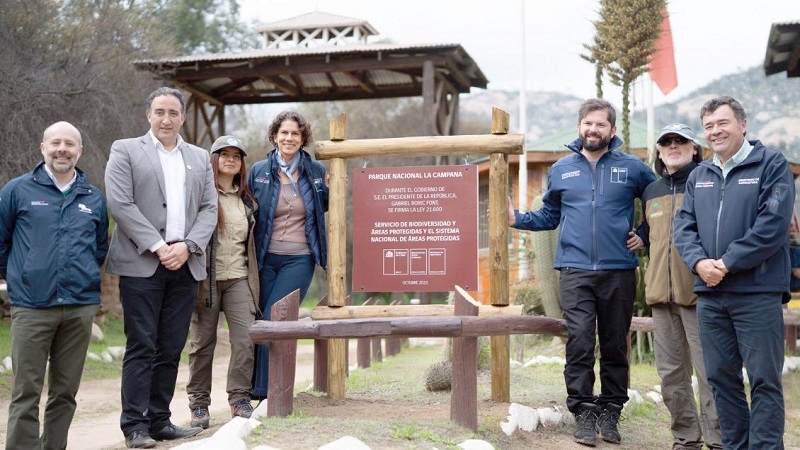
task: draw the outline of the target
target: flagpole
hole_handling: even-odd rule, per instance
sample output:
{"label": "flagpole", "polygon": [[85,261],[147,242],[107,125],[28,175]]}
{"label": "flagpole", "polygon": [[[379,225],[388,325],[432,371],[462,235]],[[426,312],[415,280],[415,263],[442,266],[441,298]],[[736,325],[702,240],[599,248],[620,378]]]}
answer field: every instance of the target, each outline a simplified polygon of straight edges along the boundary
{"label": "flagpole", "polygon": [[647,99],[647,105],[646,109],[647,113],[647,144],[648,164],[652,165],[655,160],[655,120],[653,95],[654,89],[654,83],[649,74],[646,74],[645,84],[645,95]]}
{"label": "flagpole", "polygon": [[[525,134],[527,127],[526,80],[526,38],[525,15],[525,0],[520,0],[521,10],[522,57],[521,86],[519,97],[519,125],[520,133]],[[519,155],[518,162],[518,187],[519,209],[522,211],[528,211],[528,200],[527,196],[528,188],[528,172],[526,151],[523,144],[523,153]],[[523,256],[525,252],[520,252],[519,265],[519,280],[523,280],[528,278],[528,271],[527,262]],[[519,251],[523,250],[525,241],[520,233],[518,244]]]}

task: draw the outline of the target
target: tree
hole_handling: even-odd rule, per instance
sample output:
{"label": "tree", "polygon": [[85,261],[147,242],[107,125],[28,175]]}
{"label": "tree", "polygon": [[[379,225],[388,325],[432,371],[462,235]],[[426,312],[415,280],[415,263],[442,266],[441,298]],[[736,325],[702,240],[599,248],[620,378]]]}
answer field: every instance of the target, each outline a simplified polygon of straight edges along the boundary
{"label": "tree", "polygon": [[153,18],[163,26],[177,47],[177,53],[183,55],[228,52],[254,48],[259,44],[256,32],[241,22],[239,16],[239,5],[237,0],[145,0],[144,5],[153,12]]}
{"label": "tree", "polygon": [[662,11],[666,6],[666,0],[601,0],[600,18],[595,22],[596,32],[593,44],[584,46],[590,51],[590,55],[582,55],[585,59],[596,64],[598,72],[598,83],[603,71],[608,74],[612,83],[622,88],[623,103],[622,108],[622,137],[625,142],[625,149],[629,148],[630,100],[630,88],[632,83],[648,70],[648,66],[655,51],[655,44],[661,34],[660,25],[663,19]]}
{"label": "tree", "polygon": [[[141,0],[0,0],[0,94],[0,136],[8,149],[0,154],[0,185],[30,170],[42,158],[38,149],[44,129],[54,122],[64,120],[71,122],[82,132],[84,151],[78,166],[87,173],[91,182],[103,188],[104,168],[112,142],[117,139],[142,135],[147,129],[145,118],[146,96],[163,82],[152,79],[152,74],[135,70],[131,63],[138,59],[150,59],[209,50],[228,50],[255,43],[236,33],[245,29],[236,23],[238,4],[235,0],[193,1]],[[201,16],[203,27],[187,5],[210,8]],[[193,27],[204,33],[199,39],[192,33],[180,34]]]}

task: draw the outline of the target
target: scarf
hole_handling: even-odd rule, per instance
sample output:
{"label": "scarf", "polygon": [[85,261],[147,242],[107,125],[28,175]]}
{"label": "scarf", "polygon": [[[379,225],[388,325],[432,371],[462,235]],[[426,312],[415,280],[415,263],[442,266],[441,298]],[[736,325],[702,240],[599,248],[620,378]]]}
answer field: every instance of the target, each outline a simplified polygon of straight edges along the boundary
{"label": "scarf", "polygon": [[295,156],[290,163],[286,163],[280,154],[280,152],[275,150],[276,161],[280,167],[281,171],[287,175],[290,180],[293,189],[296,195],[299,194],[296,182],[293,175],[296,172],[299,165],[300,157],[299,151]]}

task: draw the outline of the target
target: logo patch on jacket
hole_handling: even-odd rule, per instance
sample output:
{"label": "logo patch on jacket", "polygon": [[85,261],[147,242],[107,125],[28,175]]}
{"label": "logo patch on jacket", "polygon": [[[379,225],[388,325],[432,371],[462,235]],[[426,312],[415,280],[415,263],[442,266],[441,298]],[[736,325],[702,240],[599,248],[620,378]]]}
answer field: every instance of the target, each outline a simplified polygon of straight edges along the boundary
{"label": "logo patch on jacket", "polygon": [[84,213],[88,213],[91,214],[92,212],[92,210],[83,204],[79,202],[78,207],[79,211]]}
{"label": "logo patch on jacket", "polygon": [[695,188],[713,188],[714,186],[714,182],[712,181],[697,181],[695,185]]}
{"label": "logo patch on jacket", "polygon": [[576,177],[580,176],[580,170],[577,170],[573,171],[564,173],[561,175],[561,179],[567,179],[572,177]]}
{"label": "logo patch on jacket", "polygon": [[739,179],[738,182],[739,185],[755,185],[759,184],[760,178],[756,177],[758,178],[747,178]]}
{"label": "logo patch on jacket", "polygon": [[31,206],[49,206],[49,204],[47,201],[39,200],[37,201],[31,201]]}
{"label": "logo patch on jacket", "polygon": [[628,169],[624,167],[611,167],[611,176],[610,183],[619,183],[623,184],[627,183]]}
{"label": "logo patch on jacket", "polygon": [[269,184],[270,180],[269,181],[269,177],[265,176],[257,176],[254,181],[257,183],[264,183]]}

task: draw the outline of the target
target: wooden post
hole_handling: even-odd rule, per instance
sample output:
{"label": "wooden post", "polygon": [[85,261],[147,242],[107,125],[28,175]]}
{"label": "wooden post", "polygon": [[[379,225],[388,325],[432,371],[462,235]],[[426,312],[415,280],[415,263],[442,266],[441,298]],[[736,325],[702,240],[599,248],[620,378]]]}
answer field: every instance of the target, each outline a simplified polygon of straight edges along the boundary
{"label": "wooden post", "polygon": [[[491,304],[497,306],[509,305],[508,228],[507,210],[508,206],[508,162],[507,155],[502,153],[492,153],[490,157],[489,186],[489,239]],[[510,402],[510,337],[506,336],[491,336],[491,365],[492,399],[497,402]],[[509,114],[497,108],[492,108],[492,135],[507,135],[509,128]]]}
{"label": "wooden post", "polygon": [[[371,338],[366,337],[362,338],[357,338],[357,363],[359,368],[369,368],[371,364],[370,356],[371,352]],[[374,299],[370,296],[361,306],[367,306],[371,304]]]}
{"label": "wooden post", "polygon": [[[399,338],[390,337],[385,340],[386,344],[386,356],[393,356],[400,352],[400,343]],[[390,306],[396,306],[400,304],[400,300],[393,300],[390,304]]]}
{"label": "wooden post", "polygon": [[[330,164],[330,173],[328,224],[328,265],[329,307],[335,307],[346,306],[346,219],[347,175],[346,160],[342,158],[333,158]],[[346,357],[347,348],[345,340],[340,339],[331,339],[328,344],[328,375],[327,390],[329,399],[335,401],[341,400],[345,397]],[[342,113],[330,122],[330,131],[331,141],[346,141],[347,129],[347,113]]]}
{"label": "wooden post", "polygon": [[[268,392],[267,417],[284,417],[290,415],[293,411],[293,397],[296,363],[297,341],[291,340],[270,342],[268,369]],[[300,297],[300,290],[295,290],[277,302],[271,309],[270,321],[298,321]]]}
{"label": "wooden post", "polygon": [[372,359],[376,362],[382,362],[383,357],[382,348],[382,340],[379,336],[371,339],[371,351],[372,349],[371,355]]}
{"label": "wooden post", "polygon": [[[314,363],[313,386],[314,390],[321,392],[327,392],[328,355],[328,341],[325,339],[314,339]],[[326,294],[317,305],[327,307],[328,301],[328,297]]]}
{"label": "wooden post", "polygon": [[[477,373],[478,337],[457,337],[453,339],[452,356],[452,373],[451,406],[450,419],[455,423],[475,431],[478,429],[477,410]],[[466,291],[456,285],[455,306],[455,316],[478,316],[479,303],[472,299]]]}

